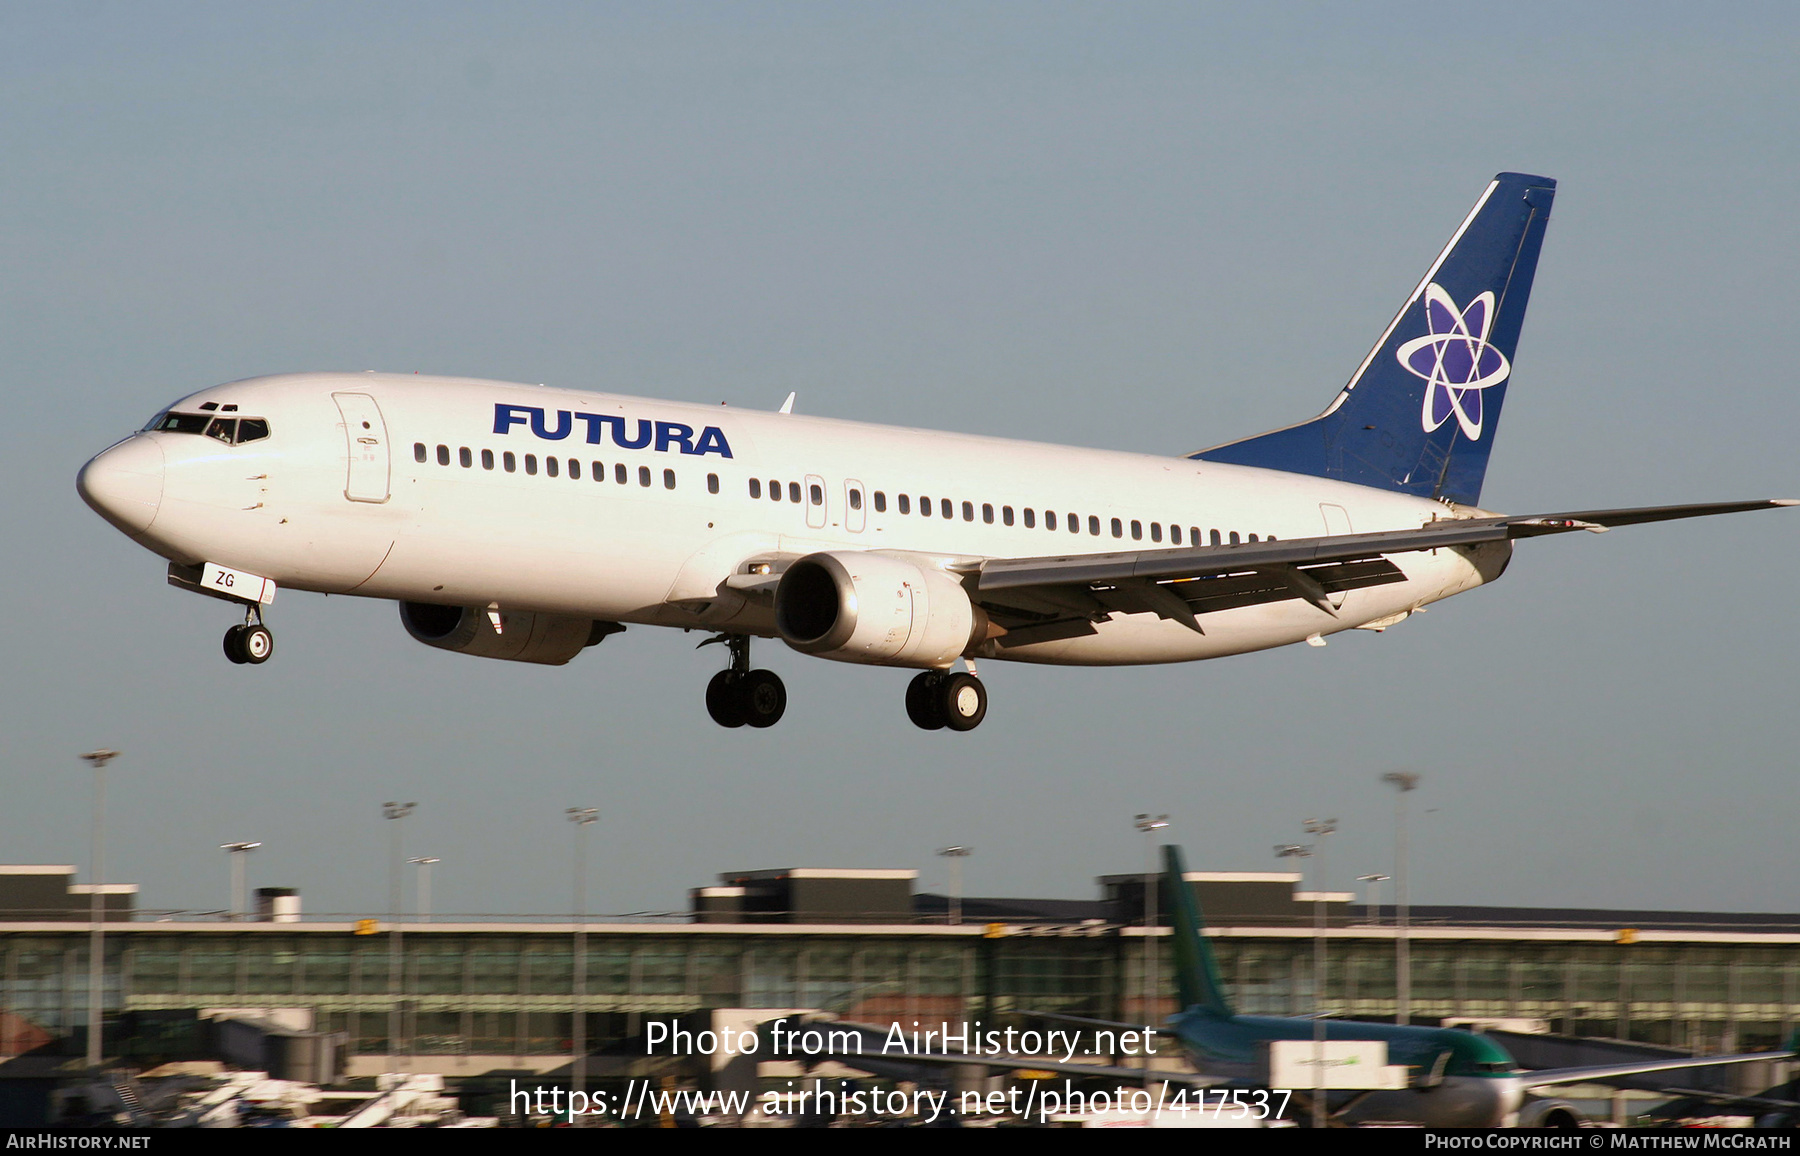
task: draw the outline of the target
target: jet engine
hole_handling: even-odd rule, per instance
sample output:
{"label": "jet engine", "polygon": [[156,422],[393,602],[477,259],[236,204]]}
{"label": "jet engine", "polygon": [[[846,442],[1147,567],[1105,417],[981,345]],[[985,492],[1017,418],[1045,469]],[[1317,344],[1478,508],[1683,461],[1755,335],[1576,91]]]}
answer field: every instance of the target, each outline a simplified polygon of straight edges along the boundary
{"label": "jet engine", "polygon": [[988,636],[988,616],[972,603],[962,585],[947,573],[881,554],[847,551],[815,553],[792,563],[783,574],[775,595],[776,627],[784,642],[804,653],[837,661],[941,669]]}
{"label": "jet engine", "polygon": [[415,640],[433,647],[479,657],[557,665],[566,664],[583,650],[624,628],[617,623],[528,612],[502,611],[500,631],[496,631],[484,608],[447,606],[401,601],[399,611],[404,628]]}
{"label": "jet engine", "polygon": [[1578,1130],[1584,1127],[1584,1119],[1578,1108],[1567,1101],[1558,1099],[1529,1099],[1521,1108],[1518,1115],[1517,1127],[1556,1130]]}

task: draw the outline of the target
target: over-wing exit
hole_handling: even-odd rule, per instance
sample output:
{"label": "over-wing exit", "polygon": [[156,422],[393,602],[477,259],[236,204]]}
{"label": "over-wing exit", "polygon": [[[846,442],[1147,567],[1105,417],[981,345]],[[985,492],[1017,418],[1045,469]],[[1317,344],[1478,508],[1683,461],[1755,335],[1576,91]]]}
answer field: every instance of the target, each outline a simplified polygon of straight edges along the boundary
{"label": "over-wing exit", "polygon": [[783,681],[749,661],[752,638],[774,638],[819,659],[917,670],[904,692],[906,714],[922,729],[971,730],[985,718],[988,696],[976,663],[991,659],[1069,665],[1169,663],[1214,658],[1396,625],[1424,606],[1499,578],[1518,538],[1787,505],[1785,499],[1506,516],[1478,506],[1555,187],[1550,179],[1503,172],[1491,182],[1348,382],[1319,417],[1269,433],[1174,458],[904,428],[471,379],[364,373],[291,374],[236,381],[184,397],[81,469],[83,499],[133,540],[169,560],[169,582],[243,606],[223,645],[232,663],[259,665],[274,654],[264,614],[280,588],[396,600],[404,630],[426,645],[482,657],[561,665],[629,624],[706,630],[727,659],[704,693],[710,717],[725,727],[774,725],[787,707]]}

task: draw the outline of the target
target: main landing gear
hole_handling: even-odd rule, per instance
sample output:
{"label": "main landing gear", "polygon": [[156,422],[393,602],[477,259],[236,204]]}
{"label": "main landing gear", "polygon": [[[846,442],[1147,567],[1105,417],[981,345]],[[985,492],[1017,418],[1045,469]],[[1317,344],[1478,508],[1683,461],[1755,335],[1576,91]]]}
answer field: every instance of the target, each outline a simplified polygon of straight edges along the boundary
{"label": "main landing gear", "polygon": [[246,610],[246,620],[244,624],[230,628],[224,636],[223,645],[225,656],[234,664],[261,665],[272,656],[274,645],[272,632],[262,623],[259,605],[250,605]]}
{"label": "main landing gear", "polygon": [[905,701],[908,716],[915,725],[926,730],[949,729],[955,731],[969,731],[981,724],[987,711],[987,691],[975,673],[929,671],[916,676],[908,685]]}
{"label": "main landing gear", "polygon": [[740,634],[724,634],[707,640],[700,645],[721,642],[728,646],[731,664],[711,679],[705,693],[706,708],[713,721],[724,727],[734,728],[746,725],[757,728],[771,727],[781,719],[787,703],[787,694],[782,680],[773,671],[749,668],[749,636]]}

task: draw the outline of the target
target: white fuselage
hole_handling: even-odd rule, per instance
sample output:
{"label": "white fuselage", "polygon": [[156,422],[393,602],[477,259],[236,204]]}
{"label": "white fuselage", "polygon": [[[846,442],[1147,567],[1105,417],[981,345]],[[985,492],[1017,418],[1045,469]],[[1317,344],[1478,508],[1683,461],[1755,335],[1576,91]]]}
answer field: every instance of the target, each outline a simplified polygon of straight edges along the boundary
{"label": "white fuselage", "polygon": [[[296,589],[462,606],[486,606],[629,623],[775,634],[769,607],[723,586],[750,558],[789,558],[820,551],[881,551],[936,565],[975,560],[1167,549],[1254,536],[1287,539],[1415,527],[1459,513],[1444,503],[1301,475],[1197,461],[485,381],[369,373],[285,375],[225,384],[184,398],[171,409],[267,419],[268,437],[234,446],[194,433],[142,432],[90,462],[82,485],[98,509],[149,549],[180,563],[218,562]],[[1088,636],[1007,648],[986,642],[979,655],[1036,662],[1101,665],[1184,661],[1258,650],[1394,617],[1497,577],[1510,552],[1505,545],[1395,555],[1408,580],[1334,596],[1335,616],[1301,599],[1206,614],[1204,635],[1154,614],[1115,614]],[[121,477],[132,480],[127,498],[109,497]]]}

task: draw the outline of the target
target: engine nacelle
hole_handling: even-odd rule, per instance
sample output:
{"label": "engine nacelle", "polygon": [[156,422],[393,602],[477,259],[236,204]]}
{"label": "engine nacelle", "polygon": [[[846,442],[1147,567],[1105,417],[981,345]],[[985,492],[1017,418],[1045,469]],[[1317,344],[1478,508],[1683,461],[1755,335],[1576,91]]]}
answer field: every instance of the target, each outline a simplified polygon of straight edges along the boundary
{"label": "engine nacelle", "polygon": [[479,657],[558,665],[565,664],[587,647],[624,628],[616,623],[527,612],[501,611],[502,631],[496,632],[485,609],[401,601],[399,611],[404,628],[415,640],[433,647]]}
{"label": "engine nacelle", "polygon": [[801,652],[838,661],[941,669],[988,636],[988,618],[952,576],[897,558],[865,552],[845,551],[810,554],[787,567],[775,594],[776,627],[784,641]]}
{"label": "engine nacelle", "polygon": [[1581,1130],[1585,1125],[1585,1120],[1578,1108],[1568,1101],[1557,1099],[1530,1099],[1522,1105],[1518,1115],[1517,1127],[1556,1130]]}

